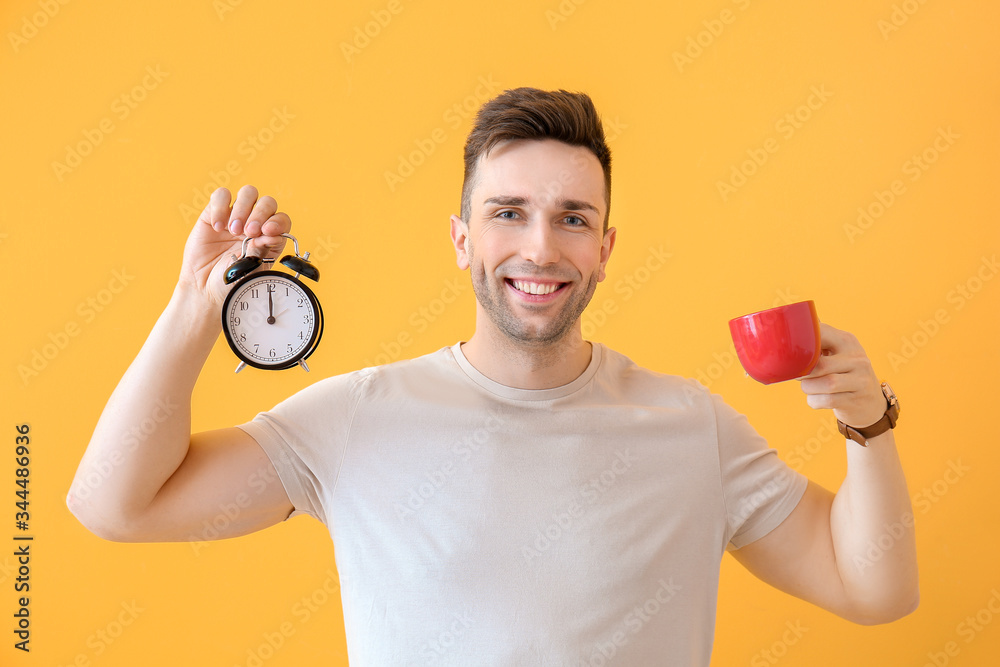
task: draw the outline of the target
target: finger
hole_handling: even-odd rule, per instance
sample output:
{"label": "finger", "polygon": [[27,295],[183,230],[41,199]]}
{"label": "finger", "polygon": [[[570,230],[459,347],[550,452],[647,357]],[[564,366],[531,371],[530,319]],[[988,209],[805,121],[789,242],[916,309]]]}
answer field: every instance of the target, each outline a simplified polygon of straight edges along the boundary
{"label": "finger", "polygon": [[257,248],[262,249],[263,256],[280,254],[284,247],[287,240],[282,234],[290,231],[291,223],[289,216],[284,213],[277,213],[262,224],[262,235],[253,238],[252,244]]}
{"label": "finger", "polygon": [[828,394],[851,393],[863,388],[864,384],[856,374],[843,372],[829,374],[819,377],[809,377],[801,379],[800,387],[805,394],[810,395]]}
{"label": "finger", "polygon": [[854,335],[820,322],[820,341],[821,353],[814,367],[806,377],[820,377],[832,373],[849,372],[853,366],[857,357],[863,356],[863,349]]}
{"label": "finger", "polygon": [[832,394],[811,394],[806,397],[807,405],[813,409],[833,409],[836,403]]}
{"label": "finger", "polygon": [[826,353],[838,354],[839,353],[861,348],[860,344],[855,336],[849,332],[837,329],[827,324],[821,322],[819,328],[821,349]]}
{"label": "finger", "polygon": [[820,355],[811,372],[801,379],[820,378],[834,374],[847,373],[856,365],[856,361],[849,355],[842,353],[838,354],[832,353]]}
{"label": "finger", "polygon": [[261,227],[261,232],[263,236],[276,237],[280,237],[282,234],[289,233],[291,228],[291,221],[289,216],[285,213],[281,212],[277,212],[264,222]]}
{"label": "finger", "polygon": [[207,213],[206,222],[211,225],[215,231],[222,231],[226,227],[229,217],[230,212],[231,192],[226,188],[218,188],[212,194],[205,210]]}
{"label": "finger", "polygon": [[247,217],[243,232],[248,236],[253,237],[261,235],[261,229],[264,223],[272,217],[277,211],[277,203],[273,197],[267,196],[263,196],[258,199]]}
{"label": "finger", "polygon": [[258,191],[253,185],[245,185],[238,191],[236,202],[233,206],[232,211],[227,223],[230,233],[236,236],[246,233],[246,224],[258,200]]}

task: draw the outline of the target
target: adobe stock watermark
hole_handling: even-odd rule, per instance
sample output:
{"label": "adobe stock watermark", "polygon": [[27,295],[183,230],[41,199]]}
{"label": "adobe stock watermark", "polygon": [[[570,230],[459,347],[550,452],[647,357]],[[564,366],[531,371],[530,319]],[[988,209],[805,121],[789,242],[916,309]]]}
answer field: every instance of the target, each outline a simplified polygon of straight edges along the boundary
{"label": "adobe stock watermark", "polygon": [[[691,65],[707,51],[721,36],[728,26],[736,22],[739,14],[728,8],[723,8],[719,14],[718,18],[713,18],[702,21],[702,29],[695,33],[688,36],[683,50],[675,50],[672,54],[672,59],[679,72],[683,74],[685,68]],[[751,0],[731,0],[742,12],[751,6]]]}
{"label": "adobe stock watermark", "polygon": [[371,19],[355,27],[350,41],[341,41],[339,45],[341,52],[347,63],[352,64],[355,58],[361,54],[388,26],[404,9],[401,0],[389,0],[385,7],[369,11]]}
{"label": "adobe stock watermark", "polygon": [[80,484],[74,486],[71,490],[72,497],[77,500],[84,501],[109,478],[115,469],[127,460],[127,454],[134,451],[157,431],[161,425],[169,420],[180,406],[169,398],[161,398],[157,399],[144,418],[131,426],[127,432],[121,434],[122,447],[111,451],[106,457],[89,466],[91,470],[82,479]]}
{"label": "adobe stock watermark", "polygon": [[[695,371],[691,376],[707,389],[711,389],[712,385],[724,376],[725,374],[738,360],[731,338],[725,350],[712,353],[713,361]],[[801,301],[801,297],[792,293],[790,287],[775,289],[775,296],[769,307],[773,308]],[[685,387],[684,392],[686,397],[691,398],[700,393],[689,387]]]}
{"label": "adobe stock watermark", "polygon": [[117,96],[110,104],[110,115],[104,116],[93,128],[87,127],[82,130],[83,138],[73,143],[65,145],[65,154],[62,162],[56,160],[51,163],[56,180],[60,183],[83,163],[84,158],[92,154],[102,142],[119,128],[114,121],[123,122],[146,100],[151,92],[159,87],[168,76],[170,72],[163,72],[160,65],[146,67],[144,76],[135,86]]}
{"label": "adobe stock watermark", "polygon": [[424,659],[424,664],[431,665],[439,661],[454,647],[460,642],[463,636],[476,621],[467,610],[461,614],[452,612],[448,621],[446,629],[440,631],[436,636],[422,644],[418,654]]}
{"label": "adobe stock watermark", "polygon": [[448,483],[454,474],[478,452],[489,444],[493,434],[503,429],[505,421],[501,412],[490,410],[487,420],[474,430],[466,434],[459,440],[453,443],[450,449],[451,456],[439,464],[435,469],[425,473],[422,479],[408,491],[405,497],[393,503],[393,508],[401,522],[415,514]]}
{"label": "adobe stock watermark", "polygon": [[234,12],[236,8],[244,4],[244,0],[213,0],[212,7],[216,14],[220,22],[225,20],[227,14]]}
{"label": "adobe stock watermark", "polygon": [[[962,641],[964,645],[971,644],[981,633],[987,629],[995,618],[1000,615],[1000,591],[995,587],[990,590],[990,596],[982,607],[973,614],[968,615],[956,625],[954,632]],[[948,640],[939,650],[931,650],[926,653],[927,660],[923,663],[922,667],[945,667],[951,664],[953,658],[958,657],[961,653],[962,647],[956,639]]]}
{"label": "adobe stock watermark", "polygon": [[656,274],[666,266],[673,254],[665,251],[662,245],[655,246],[648,246],[648,254],[644,260],[620,279],[616,280],[612,289],[617,298],[605,298],[599,304],[593,302],[586,310],[581,317],[582,334],[586,338],[591,338],[595,336],[598,330],[610,320],[612,316],[618,313],[620,306],[632,299],[634,295],[650,282]]}
{"label": "adobe stock watermark", "polygon": [[982,256],[980,264],[970,277],[963,282],[958,283],[945,295],[945,301],[951,308],[941,307],[936,309],[929,319],[918,319],[916,328],[911,334],[902,336],[899,351],[890,351],[886,357],[894,372],[914,359],[942,329],[942,327],[952,321],[953,314],[960,311],[983,290],[984,286],[994,278],[1000,270],[995,253],[989,257]]}
{"label": "adobe stock watermark", "polygon": [[[558,174],[544,185],[544,193],[539,199],[539,205],[546,206],[554,204],[558,205],[562,200],[566,187],[578,181],[581,176],[585,177],[591,166],[591,162],[581,154],[577,153],[570,158],[571,167],[564,167],[559,170]],[[609,145],[619,138],[623,130],[629,128],[616,117],[614,121],[602,120],[605,130],[605,140]]]}
{"label": "adobe stock watermark", "polygon": [[23,16],[17,32],[9,31],[7,37],[15,54],[32,39],[38,35],[40,30],[44,29],[55,16],[60,12],[62,7],[68,4],[71,0],[39,0],[36,4],[39,10]]}
{"label": "adobe stock watermark", "polygon": [[912,16],[916,14],[928,0],[904,0],[901,3],[892,5],[892,11],[887,19],[878,19],[876,25],[884,40],[888,41],[892,33],[896,32],[908,22]]}
{"label": "adobe stock watermark", "polygon": [[[781,141],[774,136],[766,138],[760,147],[746,149],[747,158],[730,166],[730,176],[725,180],[720,179],[716,181],[717,190],[723,202],[727,202],[731,196],[748,183],[781,147]],[[825,106],[833,95],[824,84],[810,86],[810,93],[803,102],[791,111],[786,113],[773,124],[774,132],[787,142],[813,118],[816,113]]]}
{"label": "adobe stock watermark", "polygon": [[792,470],[801,471],[807,463],[813,460],[824,447],[826,443],[839,439],[843,439],[833,420],[824,417],[820,426],[815,434],[803,443],[795,447],[787,456],[786,462]]}
{"label": "adobe stock watermark", "polygon": [[279,134],[283,133],[289,126],[289,122],[297,117],[288,111],[287,106],[272,107],[270,117],[254,133],[247,135],[235,148],[236,157],[227,160],[221,168],[209,170],[209,181],[200,188],[196,187],[191,191],[193,195],[190,204],[179,203],[179,212],[185,224],[193,224],[209,201],[212,193],[220,187],[228,187],[233,178],[242,174],[244,169],[269,148]]}
{"label": "adobe stock watermark", "polygon": [[554,9],[546,9],[544,16],[550,27],[554,32],[560,24],[566,22],[570,17],[576,13],[577,9],[588,0],[561,0]]}
{"label": "adobe stock watermark", "polygon": [[536,558],[540,557],[565,535],[585,513],[588,507],[592,506],[630,470],[636,462],[636,456],[627,448],[623,450],[616,450],[614,458],[605,469],[580,486],[573,498],[551,514],[551,521],[535,531],[534,538],[521,546],[521,553],[526,563],[530,563]]}
{"label": "adobe stock watermark", "polygon": [[765,481],[757,480],[754,490],[744,497],[739,504],[728,512],[729,521],[734,528],[738,529],[751,517],[787,489],[794,478],[792,473],[784,468],[780,468],[775,474]]}
{"label": "adobe stock watermark", "polygon": [[56,331],[47,333],[47,341],[40,346],[32,349],[27,363],[18,363],[17,372],[24,386],[28,385],[32,379],[37,378],[69,345],[73,339],[81,334],[84,326],[93,322],[135,278],[124,267],[119,270],[112,270],[112,276],[106,286],[79,302],[75,310],[80,319],[70,319]]}
{"label": "adobe stock watermark", "polygon": [[10,557],[6,556],[0,566],[0,585],[4,584],[13,575],[18,573],[18,564],[12,563]]}
{"label": "adobe stock watermark", "polygon": [[397,155],[397,166],[395,170],[384,170],[384,177],[390,192],[393,192],[410,177],[449,139],[449,128],[453,131],[474,114],[481,104],[492,98],[502,88],[502,84],[494,80],[491,73],[485,77],[480,76],[473,92],[447,108],[442,115],[443,126],[435,127],[427,136],[415,139],[413,143],[416,148]]}
{"label": "adobe stock watermark", "polygon": [[[226,531],[237,522],[246,509],[252,506],[255,497],[259,497],[269,486],[281,482],[274,467],[262,466],[248,476],[246,483],[251,492],[241,491],[234,496],[231,501],[218,504],[219,511],[211,520],[203,519],[199,534],[193,534],[188,535],[187,540],[195,556],[200,556],[203,551],[216,540],[226,537]],[[286,467],[291,465],[286,452],[282,451],[278,454]]]}
{"label": "adobe stock watermark", "polygon": [[661,578],[658,582],[659,586],[652,595],[641,604],[637,604],[627,612],[611,634],[594,645],[589,656],[577,662],[577,667],[604,667],[612,663],[619,650],[623,648],[658,614],[683,590],[682,586],[674,583],[672,577],[666,580]]}
{"label": "adobe stock watermark", "polygon": [[132,626],[146,609],[138,605],[135,599],[127,602],[123,601],[120,606],[121,608],[110,621],[87,637],[85,645],[88,650],[79,652],[70,662],[65,665],[59,663],[58,667],[90,667],[95,664],[94,659],[98,658],[122,637],[128,628]]}
{"label": "adobe stock watermark", "polygon": [[781,638],[777,640],[768,647],[763,649],[752,656],[750,662],[751,667],[766,667],[777,664],[780,660],[788,654],[790,647],[797,645],[809,628],[803,626],[800,619],[794,622],[786,621],[785,629],[782,633]]}
{"label": "adobe stock watermark", "polygon": [[303,625],[332,601],[340,598],[340,587],[338,575],[331,569],[326,569],[324,581],[309,594],[304,596],[292,605],[290,613],[299,623],[288,620],[281,622],[275,630],[262,633],[259,643],[252,647],[246,649],[245,659],[235,667],[261,667],[278,653]]}
{"label": "adobe stock watermark", "polygon": [[387,364],[399,359],[404,351],[415,342],[415,337],[424,332],[447,311],[451,304],[455,303],[462,294],[468,289],[469,285],[457,278],[447,278],[438,295],[426,303],[418,307],[408,316],[407,320],[409,327],[402,330],[388,343],[383,341],[379,346],[381,351],[372,359],[365,359],[362,367],[369,367]]}
{"label": "adobe stock watermark", "polygon": [[312,245],[302,248],[303,252],[310,251],[309,261],[314,264],[322,264],[331,258],[335,250],[339,249],[343,244],[333,241],[332,236],[328,234],[324,236],[317,238]]}
{"label": "adobe stock watermark", "polygon": [[[907,187],[903,179],[894,179],[886,190],[874,190],[873,199],[867,205],[858,207],[856,220],[853,224],[845,222],[843,229],[848,239],[852,244],[875,224],[899,198],[907,192]],[[904,176],[908,176],[911,183],[918,181],[938,160],[942,154],[948,151],[961,136],[953,131],[950,125],[946,128],[939,126],[935,137],[929,145],[919,153],[911,156],[900,166]]]}
{"label": "adobe stock watermark", "polygon": [[[852,558],[852,563],[860,574],[882,559],[909,530],[915,526],[915,514],[906,512],[895,522],[883,525],[883,531],[877,538],[868,540],[865,556],[856,555]],[[963,464],[960,459],[947,461],[948,467],[939,479],[923,488],[911,497],[911,503],[918,514],[925,515],[957,484],[970,472],[971,468]]]}

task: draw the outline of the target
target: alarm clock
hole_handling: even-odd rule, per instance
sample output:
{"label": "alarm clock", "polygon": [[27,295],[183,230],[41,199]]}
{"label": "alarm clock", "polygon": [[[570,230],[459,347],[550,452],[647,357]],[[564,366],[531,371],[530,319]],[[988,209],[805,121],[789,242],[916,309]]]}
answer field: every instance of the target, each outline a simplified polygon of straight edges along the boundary
{"label": "alarm clock", "polygon": [[239,373],[246,365],[265,370],[284,370],[298,365],[308,372],[309,368],[305,361],[315,350],[321,338],[323,329],[323,314],[319,301],[313,292],[299,277],[319,281],[319,270],[308,261],[309,253],[300,256],[297,240],[291,234],[282,234],[293,241],[295,255],[285,255],[279,263],[292,271],[294,275],[274,270],[255,271],[263,264],[271,265],[275,260],[246,255],[250,237],[244,238],[241,254],[226,271],[224,279],[226,284],[236,283],[225,298],[222,311],[222,326],[224,335],[231,349],[241,361],[234,372]]}

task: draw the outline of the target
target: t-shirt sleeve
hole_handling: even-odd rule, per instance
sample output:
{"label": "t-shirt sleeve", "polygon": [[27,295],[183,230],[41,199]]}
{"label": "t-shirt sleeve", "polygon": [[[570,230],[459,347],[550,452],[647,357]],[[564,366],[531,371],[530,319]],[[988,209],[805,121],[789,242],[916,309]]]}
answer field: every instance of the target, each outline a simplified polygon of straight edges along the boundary
{"label": "t-shirt sleeve", "polygon": [[258,413],[251,421],[237,426],[256,440],[267,454],[294,508],[289,517],[305,513],[330,526],[326,509],[335,488],[349,440],[352,419],[371,369],[358,371],[324,379],[297,392],[268,411]]}
{"label": "t-shirt sleeve", "polygon": [[806,489],[808,482],[806,477],[790,468],[755,430],[744,416],[724,402],[718,395],[712,394],[717,425],[718,441],[724,500],[727,516],[728,550],[734,550],[760,539],[777,527],[796,507]]}

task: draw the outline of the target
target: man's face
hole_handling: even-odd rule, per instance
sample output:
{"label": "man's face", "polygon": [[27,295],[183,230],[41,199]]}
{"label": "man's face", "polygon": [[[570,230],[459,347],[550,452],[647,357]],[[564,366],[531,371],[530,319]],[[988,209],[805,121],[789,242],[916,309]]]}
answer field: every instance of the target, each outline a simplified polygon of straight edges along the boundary
{"label": "man's face", "polygon": [[616,231],[602,232],[606,209],[603,171],[595,155],[587,149],[552,140],[519,140],[500,144],[479,164],[471,197],[471,220],[465,221],[452,215],[452,236],[461,269],[469,267],[478,304],[477,328],[490,324],[509,339],[524,344],[544,345],[558,341],[578,327],[579,318],[594,293],[597,283],[605,279],[605,266],[613,247]]}

